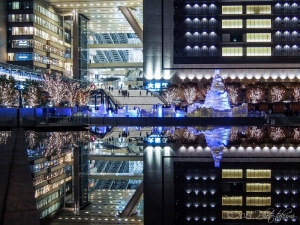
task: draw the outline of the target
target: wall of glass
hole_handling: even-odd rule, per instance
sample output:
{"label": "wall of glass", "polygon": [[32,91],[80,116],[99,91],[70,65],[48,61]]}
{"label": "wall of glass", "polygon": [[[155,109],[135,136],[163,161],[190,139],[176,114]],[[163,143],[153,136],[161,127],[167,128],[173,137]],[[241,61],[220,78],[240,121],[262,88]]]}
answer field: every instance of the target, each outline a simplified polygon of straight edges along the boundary
{"label": "wall of glass", "polygon": [[61,45],[63,45],[63,41],[52,35],[47,33],[44,31],[38,29],[34,27],[12,27],[11,34],[14,35],[33,35],[37,36],[46,40],[50,40],[57,43]]}
{"label": "wall of glass", "polygon": [[247,33],[246,36],[246,42],[271,42],[271,33]]}
{"label": "wall of glass", "polygon": [[8,9],[14,10],[27,9],[33,9],[33,1],[16,1],[8,3]]}
{"label": "wall of glass", "polygon": [[42,14],[58,23],[61,27],[62,25],[62,21],[63,21],[62,17],[48,10],[42,6],[37,3],[34,3],[34,10],[35,10]]}
{"label": "wall of glass", "polygon": [[249,28],[271,28],[271,19],[247,19],[246,22],[246,27]]}
{"label": "wall of glass", "polygon": [[243,52],[242,47],[222,47],[222,56],[243,56]]}
{"label": "wall of glass", "polygon": [[63,31],[60,29],[55,25],[43,19],[42,18],[32,14],[11,14],[9,15],[8,16],[8,22],[33,22],[38,24],[55,33],[59,35],[60,36],[62,36]]}
{"label": "wall of glass", "polygon": [[242,11],[242,5],[236,5],[234,6],[222,6],[222,14],[240,14],[244,13]]}
{"label": "wall of glass", "polygon": [[247,5],[246,8],[246,14],[271,14],[271,5]]}
{"label": "wall of glass", "polygon": [[271,56],[271,47],[247,47],[247,56]]}
{"label": "wall of glass", "polygon": [[243,28],[243,21],[240,19],[236,20],[222,20],[222,28]]}

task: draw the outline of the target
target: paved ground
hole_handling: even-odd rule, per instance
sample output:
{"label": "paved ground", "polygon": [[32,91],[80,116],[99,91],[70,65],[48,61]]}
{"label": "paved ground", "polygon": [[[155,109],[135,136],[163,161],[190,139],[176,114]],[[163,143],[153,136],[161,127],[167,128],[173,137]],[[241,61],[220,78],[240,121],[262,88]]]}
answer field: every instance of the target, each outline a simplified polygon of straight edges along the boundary
{"label": "paved ground", "polygon": [[129,96],[123,97],[122,94],[123,93],[119,94],[118,90],[113,90],[115,91],[110,91],[110,92],[114,98],[115,99],[123,105],[128,105],[130,109],[134,107],[134,106],[147,110],[151,110],[154,104],[159,104],[157,103],[164,104],[159,98],[153,96],[152,97],[150,93],[146,94],[146,90],[126,90],[129,92]]}
{"label": "paved ground", "polygon": [[140,203],[137,209],[140,213],[136,216],[124,218],[120,218],[116,216],[116,212],[123,210],[130,198],[134,194],[135,190],[108,190],[102,189],[100,190],[94,190],[91,194],[90,200],[92,203],[85,210],[80,210],[77,214],[70,210],[61,210],[55,218],[50,222],[46,224],[49,225],[88,225],[95,224],[99,225],[118,224],[143,225],[143,199]]}

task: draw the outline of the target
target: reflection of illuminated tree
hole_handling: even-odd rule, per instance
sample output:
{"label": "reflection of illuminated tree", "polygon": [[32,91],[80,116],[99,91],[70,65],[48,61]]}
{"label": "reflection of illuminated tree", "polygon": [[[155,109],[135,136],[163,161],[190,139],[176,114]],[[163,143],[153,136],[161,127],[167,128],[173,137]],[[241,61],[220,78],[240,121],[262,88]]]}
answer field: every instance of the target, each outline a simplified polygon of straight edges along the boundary
{"label": "reflection of illuminated tree", "polygon": [[279,127],[271,127],[270,130],[270,139],[274,141],[280,141],[285,139],[285,136],[283,128]]}
{"label": "reflection of illuminated tree", "polygon": [[249,133],[249,139],[257,140],[261,140],[263,138],[264,134],[261,128],[259,128],[254,126],[250,126],[249,129],[248,135]]}
{"label": "reflection of illuminated tree", "polygon": [[169,137],[170,141],[183,142],[193,142],[197,140],[198,136],[196,135],[191,131],[190,131],[186,128],[176,128],[173,134],[169,131],[165,131],[163,135]]}
{"label": "reflection of illuminated tree", "polygon": [[293,131],[293,139],[297,141],[300,141],[300,132],[298,128],[294,128]]}
{"label": "reflection of illuminated tree", "polygon": [[0,145],[5,144],[6,144],[7,140],[11,135],[11,131],[0,131]]}
{"label": "reflection of illuminated tree", "polygon": [[270,91],[271,99],[272,102],[278,102],[282,100],[283,100],[285,92],[285,91],[284,87],[280,86],[273,86]]}
{"label": "reflection of illuminated tree", "polygon": [[77,146],[76,142],[74,139],[74,133],[72,132],[52,132],[46,140],[44,140],[44,154],[43,152],[44,157],[54,155],[61,155],[62,152],[66,150],[69,150],[74,147]]}
{"label": "reflection of illuminated tree", "polygon": [[26,131],[25,134],[26,139],[28,147],[28,149],[34,149],[38,148],[39,139],[38,134],[37,132],[33,131]]}
{"label": "reflection of illuminated tree", "polygon": [[238,140],[238,128],[236,127],[232,127],[230,131],[229,140],[229,141],[233,142]]}

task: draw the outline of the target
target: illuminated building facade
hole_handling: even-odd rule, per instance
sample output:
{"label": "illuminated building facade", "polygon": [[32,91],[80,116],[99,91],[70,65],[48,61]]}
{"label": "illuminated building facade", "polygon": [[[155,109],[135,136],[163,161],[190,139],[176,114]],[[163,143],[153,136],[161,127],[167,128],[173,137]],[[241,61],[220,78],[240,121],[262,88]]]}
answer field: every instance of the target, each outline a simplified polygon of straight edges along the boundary
{"label": "illuminated building facade", "polygon": [[[145,30],[146,34],[144,51],[145,75],[147,79],[167,79],[176,74],[182,79],[188,78],[209,79],[214,75],[214,69],[220,69],[220,75],[224,78],[243,80],[244,78],[265,81],[294,81],[298,78],[300,57],[299,48],[299,26],[298,18],[299,10],[297,2],[273,1],[264,2],[260,1],[222,1],[212,2],[175,0],[165,0],[161,2],[157,0],[155,4],[145,1]],[[146,19],[153,14],[159,14],[153,19]],[[161,47],[162,51],[155,51]]]}

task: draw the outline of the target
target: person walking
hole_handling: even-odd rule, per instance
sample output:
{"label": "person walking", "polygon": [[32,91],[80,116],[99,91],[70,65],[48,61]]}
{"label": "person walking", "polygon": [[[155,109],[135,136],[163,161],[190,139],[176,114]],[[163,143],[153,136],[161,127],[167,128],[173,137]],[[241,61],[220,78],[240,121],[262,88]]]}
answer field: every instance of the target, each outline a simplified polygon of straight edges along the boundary
{"label": "person walking", "polygon": [[140,92],[140,97],[142,94],[140,90]]}
{"label": "person walking", "polygon": [[127,95],[129,99],[129,92],[127,92]]}

